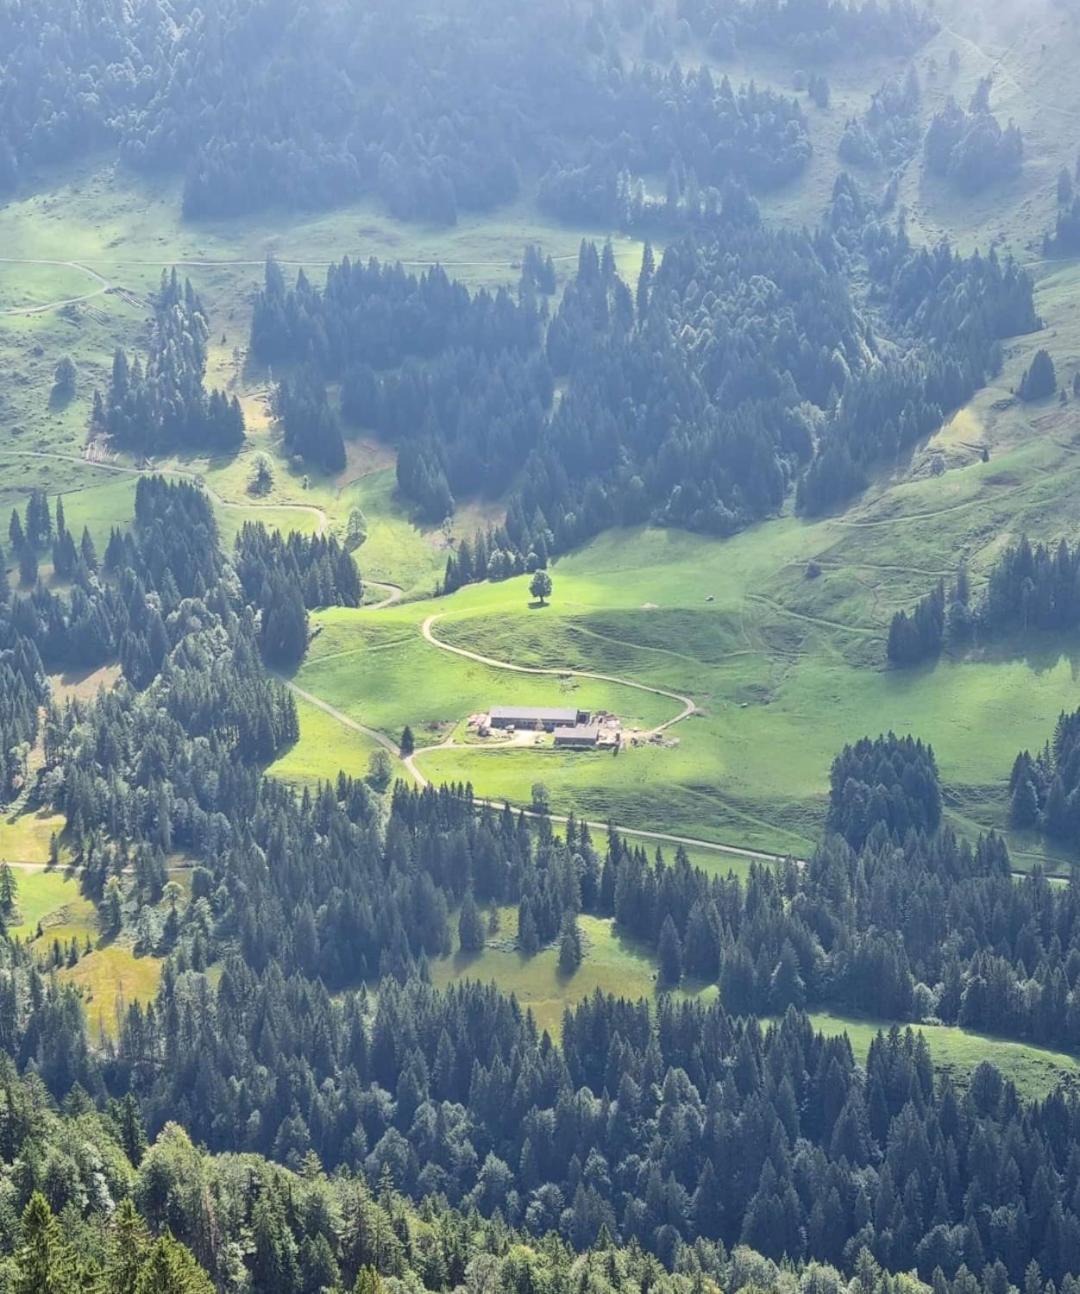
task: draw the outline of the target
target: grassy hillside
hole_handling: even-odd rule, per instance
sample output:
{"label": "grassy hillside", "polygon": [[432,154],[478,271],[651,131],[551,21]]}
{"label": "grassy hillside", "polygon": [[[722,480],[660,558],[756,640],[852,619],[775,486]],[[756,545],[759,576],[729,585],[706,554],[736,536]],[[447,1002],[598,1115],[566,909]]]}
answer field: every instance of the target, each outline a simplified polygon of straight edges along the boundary
{"label": "grassy hillside", "polygon": [[[469,778],[483,795],[526,803],[537,780],[548,786],[555,807],[634,826],[782,851],[810,849],[822,824],[827,768],[838,747],[870,731],[915,732],[934,743],[953,821],[968,833],[1005,825],[1005,782],[1017,749],[1041,746],[1061,710],[1075,706],[1075,646],[1051,635],[906,672],[884,669],[884,640],[890,617],[966,562],[977,592],[999,549],[1023,532],[1048,541],[1077,533],[1080,471],[1080,404],[1020,406],[1010,394],[1038,345],[1051,346],[1064,384],[1080,365],[1080,333],[1072,306],[1080,269],[1056,266],[1039,281],[1038,304],[1050,326],[1009,346],[1003,375],[915,454],[897,463],[845,514],[808,523],[789,514],[722,542],[672,531],[611,532],[557,563],[552,605],[532,608],[523,580],[466,589],[447,599],[396,606],[377,613],[332,611],[315,616],[317,636],[298,677],[300,684],[349,716],[394,738],[409,723],[423,746],[441,744],[470,712],[497,701],[545,704],[572,697],[582,706],[607,708],[647,727],[673,717],[678,704],[612,684],[504,673],[439,652],[419,634],[425,618],[437,614],[435,634],[449,644],[521,666],[603,673],[690,696],[700,712],[667,734],[677,745],[626,750],[619,756],[453,746],[421,753],[416,764],[431,780]],[[393,523],[381,519],[376,572],[393,579],[395,549],[403,554],[404,584],[417,568]],[[1035,840],[1014,839],[1019,864],[1065,861]],[[333,773],[334,750],[328,752],[311,770]]]}

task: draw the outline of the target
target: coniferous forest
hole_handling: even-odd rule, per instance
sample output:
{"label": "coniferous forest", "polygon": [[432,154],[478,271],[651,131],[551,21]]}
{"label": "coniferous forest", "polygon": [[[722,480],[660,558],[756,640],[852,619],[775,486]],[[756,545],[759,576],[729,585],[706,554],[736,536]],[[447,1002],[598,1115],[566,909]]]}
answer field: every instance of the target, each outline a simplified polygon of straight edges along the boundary
{"label": "coniferous forest", "polygon": [[[484,211],[517,197],[527,170],[540,175],[543,202],[563,216],[608,214],[620,190],[677,161],[704,188],[734,179],[760,189],[777,185],[805,167],[812,145],[796,98],[706,73],[689,78],[668,71],[673,51],[660,14],[642,4],[590,7],[479,0],[370,6],[359,15],[349,6],[216,3],[211,14],[194,5],[142,0],[130,20],[122,11],[78,2],[62,22],[45,0],[18,0],[0,18],[4,74],[0,184],[7,191],[36,166],[63,162],[105,147],[137,173],[181,172],[184,213],[196,219],[278,208],[318,208],[374,194],[396,218],[454,224],[459,212]],[[768,0],[715,5],[679,2],[678,22],[691,34],[727,49],[775,47],[824,66],[841,49],[917,49],[936,29],[910,2],[869,5],[865,14],[843,3],[777,5]],[[640,44],[656,68],[636,67],[622,53],[629,36]]]}
{"label": "coniferous forest", "polygon": [[[1080,249],[1080,166],[1052,151],[1077,114],[1040,84],[1076,6],[1051,2],[973,39],[951,0],[6,0],[0,10],[0,466],[0,1294],[1080,1294],[1080,710],[1057,703],[1080,623],[1080,552],[1068,459],[1080,444],[1072,256]],[[497,704],[520,699],[527,714],[570,713],[491,732]],[[990,725],[999,768],[976,746]]]}
{"label": "coniferous forest", "polygon": [[[814,235],[783,233],[763,224],[754,206],[733,193],[708,228],[670,244],[659,262],[648,247],[636,285],[619,276],[610,245],[582,244],[576,273],[554,311],[536,273],[525,272],[516,301],[508,292],[471,294],[438,267],[419,275],[375,262],[332,266],[320,291],[302,270],[292,288],[272,261],[255,307],[250,349],[265,364],[298,360],[296,376],[281,383],[281,410],[286,444],[311,463],[338,468],[345,458],[324,383],[341,382],[343,417],[399,446],[398,485],[429,525],[450,516],[458,498],[509,496],[505,523],[451,554],[442,589],[531,569],[608,527],[648,521],[724,536],[778,511],[794,487],[799,510],[811,516],[841,505],[865,486],[874,467],[926,436],[999,370],[1002,339],[1038,328],[1029,276],[995,254],[960,257],[949,248],[915,249],[902,228],[878,219],[854,183],[844,178],[832,198],[831,228]],[[877,300],[872,313],[855,298],[850,279],[856,267],[871,275]]]}
{"label": "coniferous forest", "polygon": [[[259,772],[297,731],[292,697],[262,672],[258,652],[280,588],[303,610],[309,597],[357,600],[334,544],[243,530],[233,560],[221,550],[205,497],[194,485],[140,481],[133,531],[114,535],[98,571],[79,558],[86,599],[119,648],[128,681],[94,701],[46,705],[41,796],[64,814],[88,892],[107,913],[117,905],[112,880],[131,871],[136,884],[113,920],[129,922],[162,891],[164,858],[180,848],[194,861],[190,905],[140,922],[141,935],[167,963],[156,1001],[127,1009],[114,1043],[92,1046],[75,991],[49,980],[21,943],[5,943],[0,1038],[14,1066],[7,1084],[8,1156],[36,1164],[16,1173],[6,1235],[12,1263],[69,1266],[171,1264],[197,1290],[196,1261],[218,1287],[305,1291],[314,1269],[337,1281],[399,1277],[415,1262],[432,1289],[453,1283],[439,1235],[502,1228],[491,1261],[513,1250],[515,1230],[554,1245],[611,1254],[610,1263],[656,1261],[686,1278],[719,1280],[729,1262],[833,1264],[849,1274],[910,1269],[948,1285],[1070,1281],[1080,1257],[1080,1221],[1071,1208],[1076,1097],[1027,1103],[986,1063],[963,1093],[932,1071],[925,1043],[902,1031],[878,1038],[863,1071],[845,1041],[817,1036],[803,1012],[822,1005],[911,1022],[933,1018],[1060,1047],[1080,1047],[1080,889],[1013,877],[1003,841],[989,835],[972,848],[941,826],[941,793],[932,750],[892,734],[845,749],[834,764],[828,833],[806,866],[754,867],[747,881],[710,877],[681,856],[652,858],[613,831],[602,840],[572,819],[562,832],[507,809],[478,811],[468,786],[379,794],[347,775],[301,797]],[[720,985],[721,998],[707,1007],[666,996],[655,1009],[599,995],[565,1014],[560,1048],[512,1000],[478,984],[434,992],[425,965],[468,935],[455,910],[516,903],[522,951],[552,942],[583,912],[613,917],[616,928],[654,948],[665,988],[690,980]],[[5,669],[40,688],[42,658],[64,641],[62,611],[13,591],[4,602]],[[74,1210],[87,1239],[77,1252],[53,1216]],[[35,497],[27,525],[56,517],[48,498]],[[129,1193],[136,1207],[109,1223],[110,1201]],[[99,1182],[91,1199],[80,1181],[92,1161]]]}

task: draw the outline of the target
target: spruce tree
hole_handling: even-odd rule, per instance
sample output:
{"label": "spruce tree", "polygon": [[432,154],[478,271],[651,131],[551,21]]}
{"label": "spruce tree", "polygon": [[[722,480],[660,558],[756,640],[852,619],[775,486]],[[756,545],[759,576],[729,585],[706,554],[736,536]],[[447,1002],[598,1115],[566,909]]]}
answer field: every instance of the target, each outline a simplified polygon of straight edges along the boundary
{"label": "spruce tree", "polygon": [[1057,381],[1054,363],[1047,350],[1041,348],[1035,355],[1030,366],[1023,375],[1018,392],[1021,401],[1031,402],[1046,398],[1054,394],[1057,387]]}
{"label": "spruce tree", "polygon": [[5,862],[0,867],[0,915],[6,923],[14,913],[16,908],[18,889],[18,885],[12,868]]}
{"label": "spruce tree", "polygon": [[573,913],[567,913],[564,918],[560,935],[559,952],[559,969],[565,975],[572,975],[579,969],[583,958],[583,951],[581,937],[576,917]]}
{"label": "spruce tree", "polygon": [[460,950],[467,953],[474,953],[482,951],[485,945],[485,933],[483,921],[471,890],[465,896],[459,917],[458,929]]}
{"label": "spruce tree", "polygon": [[[134,1294],[215,1294],[213,1284],[205,1272],[201,1269],[188,1249],[169,1235],[165,1235],[156,1241],[143,1265],[134,1289]],[[289,1287],[284,1284],[265,1284],[255,1288],[264,1288],[268,1291],[279,1289],[283,1291]]]}
{"label": "spruce tree", "polygon": [[12,1289],[14,1294],[79,1294],[74,1259],[65,1241],[59,1224],[43,1195],[34,1191],[23,1213],[21,1222],[22,1242],[17,1255],[17,1272]]}
{"label": "spruce tree", "polygon": [[150,1238],[148,1230],[130,1198],[120,1201],[111,1227],[105,1263],[104,1286],[109,1294],[136,1294],[140,1274],[146,1262],[150,1247]]}
{"label": "spruce tree", "polygon": [[683,975],[683,957],[681,941],[670,913],[665,917],[661,930],[658,949],[659,961],[658,984],[663,988],[674,988],[680,983]]}

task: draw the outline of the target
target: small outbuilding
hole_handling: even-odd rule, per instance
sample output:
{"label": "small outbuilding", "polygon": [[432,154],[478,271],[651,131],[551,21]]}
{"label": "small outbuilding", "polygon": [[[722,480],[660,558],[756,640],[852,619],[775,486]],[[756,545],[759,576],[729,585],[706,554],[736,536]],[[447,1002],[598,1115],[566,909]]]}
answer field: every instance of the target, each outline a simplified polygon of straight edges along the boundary
{"label": "small outbuilding", "polygon": [[554,744],[556,748],[573,749],[588,749],[595,748],[599,743],[600,729],[598,723],[590,723],[557,729],[555,733]]}

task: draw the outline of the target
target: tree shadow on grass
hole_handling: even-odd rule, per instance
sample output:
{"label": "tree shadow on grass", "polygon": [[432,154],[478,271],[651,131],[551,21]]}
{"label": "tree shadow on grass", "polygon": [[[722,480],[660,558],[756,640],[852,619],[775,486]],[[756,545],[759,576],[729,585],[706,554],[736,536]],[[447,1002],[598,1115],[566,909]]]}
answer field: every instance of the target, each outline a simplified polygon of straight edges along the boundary
{"label": "tree shadow on grass", "polygon": [[463,974],[483,959],[484,949],[473,951],[459,949],[452,954],[451,964],[455,975]]}
{"label": "tree shadow on grass", "polygon": [[900,667],[890,666],[884,671],[896,686],[917,687],[945,664],[962,665],[966,664],[1003,665],[1022,663],[1037,676],[1056,670],[1063,660],[1068,662],[1073,680],[1080,681],[1080,644],[1064,632],[1031,630],[1026,633],[1020,632],[989,643],[979,644],[965,651],[944,651],[935,659],[916,665]]}
{"label": "tree shadow on grass", "polygon": [[1063,632],[1034,629],[1024,633],[1018,633],[980,647],[966,659],[989,664],[1007,664],[1021,662],[1037,676],[1057,669],[1063,660],[1068,662],[1073,680],[1080,680],[1080,645],[1073,636]]}

